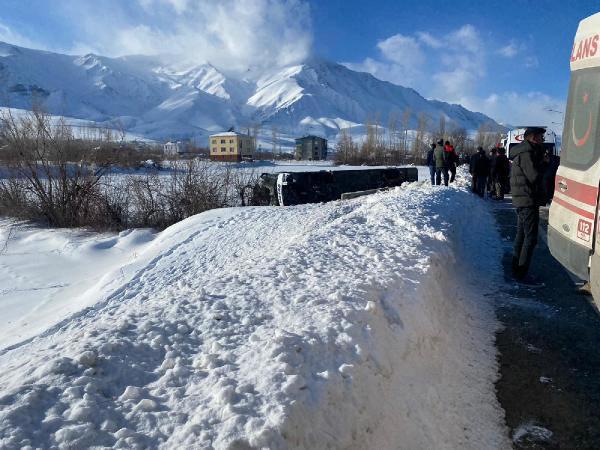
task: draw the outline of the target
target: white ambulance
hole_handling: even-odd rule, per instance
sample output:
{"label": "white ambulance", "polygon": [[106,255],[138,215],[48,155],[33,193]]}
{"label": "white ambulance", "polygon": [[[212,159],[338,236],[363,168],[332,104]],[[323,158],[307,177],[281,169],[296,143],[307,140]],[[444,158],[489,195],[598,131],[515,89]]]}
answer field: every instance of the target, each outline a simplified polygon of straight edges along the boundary
{"label": "white ambulance", "polygon": [[600,229],[598,222],[598,196],[600,181],[600,45],[600,12],[581,21],[578,28],[570,60],[571,76],[561,149],[561,160],[555,183],[555,192],[549,215],[548,240],[550,250],[553,256],[569,270],[583,279],[589,280],[596,305],[600,307],[600,248],[598,244]]}
{"label": "white ambulance", "polygon": [[523,142],[526,128],[533,127],[546,129],[544,137],[545,138],[544,147],[554,155],[559,155],[559,150],[557,147],[557,141],[555,132],[549,129],[545,126],[535,125],[530,125],[526,126],[521,126],[509,131],[501,141],[502,146],[506,149],[506,154],[509,159],[511,159],[511,149]]}

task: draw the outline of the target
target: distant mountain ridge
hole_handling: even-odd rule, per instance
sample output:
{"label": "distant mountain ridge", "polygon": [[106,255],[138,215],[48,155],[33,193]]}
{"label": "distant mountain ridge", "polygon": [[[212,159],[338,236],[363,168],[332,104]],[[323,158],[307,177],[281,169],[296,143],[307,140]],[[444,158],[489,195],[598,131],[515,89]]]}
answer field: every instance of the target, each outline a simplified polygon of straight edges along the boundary
{"label": "distant mountain ridge", "polygon": [[163,63],[159,57],[131,56],[112,58],[95,55],[74,56],[24,48],[0,42],[0,106],[29,109],[34,101],[42,105],[49,113],[102,123],[118,122],[127,131],[155,139],[194,137],[200,143],[208,134],[231,127],[244,128],[259,124],[265,129],[276,127],[278,132],[292,136],[311,133],[334,137],[341,128],[361,125],[377,117],[384,127],[391,113],[399,115],[408,108],[412,114],[410,125],[416,128],[417,114],[423,113],[434,128],[444,114],[448,124],[474,130],[485,122],[498,129],[503,128],[486,115],[468,110],[464,107],[424,98],[415,90],[379,80],[367,73],[356,72],[342,65],[313,57],[301,64],[274,69],[263,73],[248,73],[246,77],[231,77],[209,63],[185,66],[179,63]]}

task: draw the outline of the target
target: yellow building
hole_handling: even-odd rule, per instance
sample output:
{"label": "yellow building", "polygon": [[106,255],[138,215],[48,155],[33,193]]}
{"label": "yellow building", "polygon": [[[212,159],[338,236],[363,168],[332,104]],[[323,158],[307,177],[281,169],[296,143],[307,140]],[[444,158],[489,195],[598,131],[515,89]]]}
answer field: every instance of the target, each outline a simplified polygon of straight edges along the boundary
{"label": "yellow building", "polygon": [[220,161],[233,161],[252,160],[255,148],[255,142],[253,137],[248,135],[235,132],[224,132],[209,136],[210,159]]}

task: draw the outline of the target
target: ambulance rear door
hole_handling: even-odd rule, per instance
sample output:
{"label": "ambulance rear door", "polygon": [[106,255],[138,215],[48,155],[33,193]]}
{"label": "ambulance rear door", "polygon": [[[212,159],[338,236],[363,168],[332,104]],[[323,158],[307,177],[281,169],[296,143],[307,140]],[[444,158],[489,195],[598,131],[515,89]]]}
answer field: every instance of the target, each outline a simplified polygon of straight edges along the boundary
{"label": "ambulance rear door", "polygon": [[600,104],[600,67],[592,67],[572,72],[562,143],[561,162],[556,177],[554,198],[550,209],[548,239],[551,253],[568,269],[583,279],[589,279],[588,269],[596,238],[596,220],[600,166],[598,162],[600,154],[600,141],[598,133],[600,129],[598,125]]}

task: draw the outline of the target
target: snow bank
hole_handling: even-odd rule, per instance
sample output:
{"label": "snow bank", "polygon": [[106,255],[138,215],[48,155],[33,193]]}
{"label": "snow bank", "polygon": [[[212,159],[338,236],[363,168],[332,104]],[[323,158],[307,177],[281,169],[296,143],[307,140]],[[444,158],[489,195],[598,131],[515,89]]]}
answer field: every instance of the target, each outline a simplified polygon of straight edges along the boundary
{"label": "snow bank", "polygon": [[217,448],[497,448],[510,446],[493,385],[497,375],[493,334],[497,324],[484,293],[493,287],[475,285],[480,273],[498,271],[500,250],[492,219],[484,203],[461,187],[433,188],[422,182],[385,193],[344,202],[284,208],[246,208],[213,211],[190,218],[162,232],[136,262],[138,270],[119,288],[99,299],[97,305],[69,318],[35,339],[0,353],[0,448],[25,446],[83,448],[91,446]]}
{"label": "snow bank", "polygon": [[94,304],[102,293],[121,285],[134,269],[136,260],[146,249],[155,235],[147,230],[130,230],[117,234],[84,232],[71,230],[36,228],[3,218],[0,222],[0,350],[35,336],[69,315]]}

